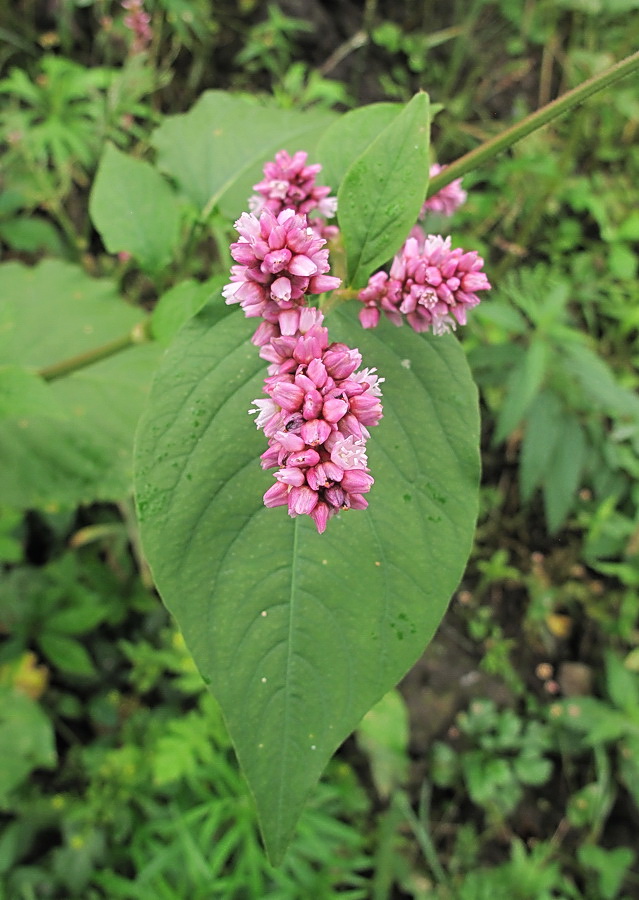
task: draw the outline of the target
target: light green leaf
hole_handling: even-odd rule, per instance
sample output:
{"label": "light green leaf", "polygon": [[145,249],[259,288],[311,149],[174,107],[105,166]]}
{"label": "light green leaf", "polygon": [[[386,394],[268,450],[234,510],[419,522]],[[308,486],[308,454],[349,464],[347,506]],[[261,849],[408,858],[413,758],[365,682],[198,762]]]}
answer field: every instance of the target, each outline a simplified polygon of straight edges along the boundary
{"label": "light green leaf", "polygon": [[579,862],[584,867],[595,870],[598,876],[598,886],[602,900],[613,900],[618,897],[628,869],[632,864],[635,858],[635,852],[628,847],[619,847],[608,850],[590,843],[579,846],[577,852]]}
{"label": "light green leaf", "polygon": [[357,730],[357,743],[368,756],[375,786],[381,798],[388,798],[394,790],[405,784],[408,774],[408,752],[409,730],[408,710],[401,694],[396,690],[391,690],[362,718]]}
{"label": "light green leaf", "polygon": [[90,677],[96,674],[95,666],[84,646],[74,639],[65,635],[51,631],[45,631],[38,636],[38,642],[42,652],[53,666],[69,674]]}
{"label": "light green leaf", "polygon": [[58,610],[47,616],[46,623],[47,631],[56,632],[67,635],[78,635],[90,631],[107,618],[108,610],[94,597],[88,597],[88,603]]}
{"label": "light green leaf", "polygon": [[507,393],[498,416],[494,437],[495,443],[499,443],[506,439],[520,423],[531,403],[540,389],[545,375],[549,352],[548,345],[543,337],[533,339],[508,379]]}
{"label": "light green leaf", "polygon": [[610,415],[628,417],[635,421],[639,421],[639,399],[636,394],[621,385],[616,379],[612,370],[602,358],[585,344],[574,342],[565,344],[563,353],[559,358],[560,365],[575,379],[586,393],[590,401]]}
{"label": "light green leaf", "polygon": [[16,365],[0,366],[0,419],[13,419],[31,415],[46,414],[51,416],[62,415],[62,411],[55,396],[45,381],[33,372]]}
{"label": "light green leaf", "polygon": [[624,711],[639,724],[639,678],[624,663],[615,653],[609,651],[605,653],[606,683],[607,691],[614,704],[620,709]]}
{"label": "light green leaf", "polygon": [[256,802],[267,847],[273,861],[281,859],[307,797],[331,755],[369,709],[403,676],[432,637],[462,572],[471,543],[477,507],[478,457],[477,395],[461,349],[454,336],[434,338],[384,324],[374,331],[362,331],[352,309],[336,312],[328,322],[332,339],[360,347],[366,366],[377,366],[385,379],[385,416],[369,442],[369,463],[375,479],[368,510],[347,512],[331,520],[324,535],[318,535],[309,517],[288,518],[285,509],[265,509],[261,496],[274,480],[258,463],[267,443],[246,412],[261,393],[265,367],[248,339],[254,326],[238,315],[218,321],[207,307],[178,334],[161,364],[137,437],[136,490],[143,543],[160,592],[176,618],[202,674],[218,701]]}
{"label": "light green leaf", "polygon": [[338,194],[338,219],[346,253],[349,284],[355,287],[364,285],[371,273],[390,258],[407,238],[410,230],[416,222],[425,197],[429,179],[429,140],[430,128],[428,95],[419,92],[349,168],[341,184]]}
{"label": "light green leaf", "polygon": [[158,152],[158,166],[170,175],[198,210],[210,212],[215,206],[231,221],[248,209],[248,198],[254,193],[252,185],[261,179],[263,163],[273,158],[279,149],[312,151],[322,133],[336,117],[330,112],[286,110],[250,98],[218,91],[206,91],[188,113],[166,117],[153,135],[152,142]]}
{"label": "light green leaf", "polygon": [[559,429],[554,452],[548,462],[548,466],[542,482],[542,488],[545,514],[549,532],[554,533],[560,528],[575,502],[577,490],[580,484],[586,453],[586,438],[582,427],[577,419],[566,412]]}
{"label": "light green leaf", "polygon": [[9,685],[0,685],[0,757],[3,761],[0,770],[0,802],[5,804],[8,793],[15,788],[37,767],[54,768],[56,761],[55,739],[51,722],[36,702]]}
{"label": "light green leaf", "polygon": [[228,275],[215,277],[204,283],[199,283],[192,279],[181,281],[162,295],[153,310],[151,326],[154,338],[164,345],[168,344],[186,321],[194,315],[216,294],[218,295],[218,310],[220,317],[230,312],[221,297],[221,289],[228,280]]}
{"label": "light green leaf", "polygon": [[63,243],[59,233],[51,222],[32,214],[28,217],[22,217],[0,222],[0,238],[15,250],[33,253],[43,249],[53,255],[62,255],[64,251]]}
{"label": "light green leaf", "polygon": [[[161,348],[151,344],[133,348],[46,385],[52,399],[49,415],[34,414],[0,422],[0,492],[5,504],[18,508],[69,505],[101,499],[112,500],[125,496],[130,489],[132,437]],[[60,261],[46,261],[31,269],[13,262],[0,266],[0,358],[10,364],[19,364],[38,369],[93,349],[129,332],[143,315],[120,300],[112,281],[91,279],[77,267]]]}
{"label": "light green leaf", "polygon": [[326,131],[317,145],[317,159],[323,167],[320,183],[330,185],[336,192],[348,169],[359,156],[364,153],[381,133],[401,112],[402,106],[396,103],[375,103],[353,110],[340,116]]}
{"label": "light green leaf", "polygon": [[147,272],[156,273],[171,261],[177,248],[180,223],[180,209],[177,197],[168,183],[151,164],[123,153],[111,144],[107,144],[99,166],[90,196],[90,212],[92,220],[110,253],[129,252]]}
{"label": "light green leaf", "polygon": [[547,390],[542,390],[533,401],[528,411],[520,455],[519,481],[523,500],[528,501],[536,488],[540,485],[555,450],[561,431],[564,413],[564,406],[554,392]]}

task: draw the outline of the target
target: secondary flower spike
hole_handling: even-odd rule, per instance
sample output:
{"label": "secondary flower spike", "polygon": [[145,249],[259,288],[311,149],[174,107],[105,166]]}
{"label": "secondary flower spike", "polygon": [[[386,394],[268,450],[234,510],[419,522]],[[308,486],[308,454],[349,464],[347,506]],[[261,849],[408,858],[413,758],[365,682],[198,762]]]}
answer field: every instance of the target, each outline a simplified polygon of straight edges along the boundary
{"label": "secondary flower spike", "polygon": [[250,412],[257,415],[256,424],[269,438],[269,447],[262,455],[262,468],[277,468],[275,484],[263,495],[266,507],[286,505],[290,516],[310,515],[319,533],[323,532],[329,519],[342,509],[364,509],[368,505],[365,496],[375,481],[369,472],[365,445],[369,435],[368,428],[377,424],[382,416],[380,379],[373,368],[356,371],[361,363],[361,354],[341,343],[329,343],[321,311],[308,309],[300,312],[298,331],[260,344],[263,356],[272,361],[264,388],[270,399],[256,399]]}
{"label": "secondary flower spike", "polygon": [[311,229],[305,215],[295,215],[293,210],[285,209],[276,216],[266,208],[259,217],[245,212],[235,224],[240,236],[230,247],[232,256],[238,264],[231,267],[231,282],[225,286],[222,292],[227,304],[240,303],[247,317],[260,317],[277,324],[280,313],[305,304],[306,294],[319,294],[336,288],[342,283],[340,279],[329,275],[328,249],[323,249],[326,241]]}
{"label": "secondary flower spike", "polygon": [[316,209],[329,218],[336,214],[337,198],[329,197],[331,187],[316,185],[315,180],[322,168],[320,164],[306,165],[307,153],[299,150],[291,157],[284,149],[275,154],[275,162],[267,162],[264,166],[264,179],[252,187],[259,193],[249,200],[251,212],[259,212],[267,208],[276,215],[284,209],[293,209],[298,213],[307,215]]}
{"label": "secondary flower spike", "polygon": [[365,305],[358,315],[363,328],[373,328],[378,324],[381,311],[396,325],[403,325],[404,318],[417,333],[431,331],[438,336],[455,329],[457,324],[466,325],[466,311],[481,302],[476,292],[491,288],[485,273],[481,271],[484,261],[475,251],[465,252],[459,248],[451,249],[451,237],[443,238],[438,235],[427,235],[422,246],[414,236],[408,239],[399,254],[395,256],[389,274],[383,271],[375,273],[357,297]]}

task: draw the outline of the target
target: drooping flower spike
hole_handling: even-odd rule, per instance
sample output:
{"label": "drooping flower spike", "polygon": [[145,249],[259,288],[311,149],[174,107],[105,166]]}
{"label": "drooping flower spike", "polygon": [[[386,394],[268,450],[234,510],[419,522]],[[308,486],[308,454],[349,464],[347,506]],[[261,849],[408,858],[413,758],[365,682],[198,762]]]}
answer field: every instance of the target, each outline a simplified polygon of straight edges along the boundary
{"label": "drooping flower spike", "polygon": [[437,336],[456,329],[457,324],[465,325],[467,310],[481,302],[476,292],[492,287],[482,270],[484,260],[475,251],[465,252],[459,248],[451,249],[450,236],[444,239],[439,235],[428,235],[422,244],[415,236],[408,239],[399,254],[395,256],[389,273],[377,272],[371,277],[367,286],[357,296],[364,306],[359,315],[363,328],[376,328],[382,311],[395,325],[401,325],[405,319],[414,330],[420,332],[432,331]]}

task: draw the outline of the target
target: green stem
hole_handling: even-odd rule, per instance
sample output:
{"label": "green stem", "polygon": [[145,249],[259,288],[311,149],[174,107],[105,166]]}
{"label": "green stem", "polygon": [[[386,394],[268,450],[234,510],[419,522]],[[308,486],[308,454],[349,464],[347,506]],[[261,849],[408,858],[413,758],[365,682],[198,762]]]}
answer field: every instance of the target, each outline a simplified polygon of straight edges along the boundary
{"label": "green stem", "polygon": [[116,354],[129,347],[152,340],[150,330],[150,318],[137,324],[126,334],[91,350],[46,367],[39,370],[38,375],[46,381],[52,381],[94,364]]}
{"label": "green stem", "polygon": [[523,138],[583,101],[591,95],[630,74],[639,67],[639,50],[601,74],[597,75],[526,117],[520,122],[461,157],[447,167],[430,181],[427,197],[431,197],[452,181],[466,174]]}

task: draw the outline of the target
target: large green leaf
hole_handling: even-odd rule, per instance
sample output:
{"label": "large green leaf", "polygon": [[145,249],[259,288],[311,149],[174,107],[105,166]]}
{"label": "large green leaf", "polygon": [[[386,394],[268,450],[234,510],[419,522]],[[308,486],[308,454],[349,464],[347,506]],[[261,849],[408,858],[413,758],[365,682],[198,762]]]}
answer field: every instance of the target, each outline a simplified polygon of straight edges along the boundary
{"label": "large green leaf", "polygon": [[265,367],[248,339],[254,325],[236,314],[217,322],[207,307],[175,338],[159,370],[136,439],[136,489],[143,543],[160,592],[177,619],[200,671],[220,703],[241,764],[255,797],[267,848],[274,862],[282,857],[306,798],[333,752],[375,702],[402,677],[432,636],[462,572],[470,548],[476,513],[479,468],[477,398],[464,356],[454,336],[435,338],[387,325],[366,333],[359,327],[354,308],[334,313],[329,323],[332,338],[360,348],[367,366],[377,366],[385,379],[384,418],[369,442],[369,461],[375,481],[367,511],[351,511],[331,520],[324,535],[318,535],[309,517],[288,518],[285,509],[265,509],[261,497],[272,482],[272,473],[261,471],[258,458],[266,443],[247,413],[253,399],[261,395]]}
{"label": "large green leaf", "polygon": [[[102,499],[119,499],[130,490],[133,435],[161,348],[150,344],[131,349],[40,387],[52,396],[49,413],[23,410],[0,423],[0,492],[4,503],[17,508],[50,505],[70,505]],[[118,296],[112,281],[92,279],[72,264],[49,260],[31,269],[13,262],[0,266],[0,357],[7,364],[19,364],[36,370],[86,352],[128,333],[143,315],[125,304]]]}
{"label": "large green leaf", "polygon": [[108,143],[101,160],[91,193],[90,204],[91,217],[110,253],[125,251],[131,253],[145,271],[156,273],[170,262],[176,250],[179,233],[180,213],[177,196],[162,175],[148,163],[130,156]]}
{"label": "large green leaf", "polygon": [[0,365],[0,420],[20,418],[26,416],[43,414],[52,415],[62,415],[62,410],[56,408],[56,398],[49,385],[37,375],[28,369],[15,365]]}
{"label": "large green leaf", "polygon": [[494,437],[495,443],[499,443],[506,439],[519,424],[541,388],[546,372],[550,355],[550,347],[544,336],[532,340],[528,348],[521,351],[521,355],[515,367],[508,377],[506,396],[497,418]]}
{"label": "large green leaf", "polygon": [[218,207],[224,217],[232,220],[248,209],[247,200],[253,192],[252,185],[262,178],[262,165],[281,149],[311,151],[324,131],[336,117],[332,112],[284,110],[248,97],[233,95],[220,91],[208,91],[202,95],[189,112],[165,118],[153,134],[153,143],[157,150],[159,167],[168,173],[199,210],[209,210]]}
{"label": "large green leaf", "polygon": [[428,94],[418,93],[398,116],[394,118],[349,168],[340,186],[338,194],[338,218],[346,254],[349,284],[355,287],[362,286],[374,270],[387,261],[406,239],[416,221],[425,197],[429,179],[429,143],[430,127]]}
{"label": "large green leaf", "polygon": [[379,135],[401,112],[402,106],[396,103],[377,103],[358,108],[342,115],[329,127],[320,140],[317,147],[317,159],[323,166],[321,182],[329,185],[336,191],[348,169],[359,156],[364,153]]}

